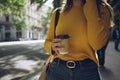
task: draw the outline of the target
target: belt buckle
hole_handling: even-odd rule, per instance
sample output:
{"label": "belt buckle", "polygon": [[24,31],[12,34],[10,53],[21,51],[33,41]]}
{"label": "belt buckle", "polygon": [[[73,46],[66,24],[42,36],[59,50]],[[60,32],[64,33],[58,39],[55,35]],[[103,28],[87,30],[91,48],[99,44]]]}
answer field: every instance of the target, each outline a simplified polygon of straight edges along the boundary
{"label": "belt buckle", "polygon": [[67,67],[70,68],[75,68],[76,64],[74,61],[67,61],[66,64]]}

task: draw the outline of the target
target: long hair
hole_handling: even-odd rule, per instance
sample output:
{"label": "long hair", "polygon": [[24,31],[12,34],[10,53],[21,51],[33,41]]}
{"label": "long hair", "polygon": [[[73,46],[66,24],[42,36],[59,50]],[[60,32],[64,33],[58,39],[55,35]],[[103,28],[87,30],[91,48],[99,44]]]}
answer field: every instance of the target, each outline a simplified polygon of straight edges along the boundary
{"label": "long hair", "polygon": [[101,5],[104,5],[108,10],[110,14],[110,15],[112,19],[112,7],[108,4],[106,0],[96,0],[96,3],[98,11],[99,16],[101,16],[100,13],[101,13],[100,8]]}
{"label": "long hair", "polygon": [[[66,12],[70,10],[73,5],[73,0],[67,0],[66,4],[65,4],[63,12]],[[82,0],[83,6],[86,2],[86,0]]]}
{"label": "long hair", "polygon": [[[100,13],[102,12],[100,11],[100,5],[106,5],[106,6],[109,10],[110,11],[110,14],[111,14],[111,10],[110,9],[111,7],[108,4],[106,0],[96,0],[96,5],[97,5],[98,13],[100,17]],[[63,12],[66,12],[69,11],[72,7],[73,6],[73,0],[67,0],[67,1],[64,7]],[[86,3],[86,0],[82,0],[83,6]],[[113,16],[111,15],[111,16]]]}

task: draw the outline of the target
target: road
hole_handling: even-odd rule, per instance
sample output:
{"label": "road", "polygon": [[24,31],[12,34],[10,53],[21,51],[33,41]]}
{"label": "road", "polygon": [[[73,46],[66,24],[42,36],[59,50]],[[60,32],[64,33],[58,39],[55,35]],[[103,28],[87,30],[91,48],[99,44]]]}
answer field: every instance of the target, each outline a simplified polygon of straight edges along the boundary
{"label": "road", "polygon": [[[112,42],[109,42],[106,52],[106,57],[105,62],[106,60],[105,65],[105,67],[104,68],[100,68],[100,71],[102,75],[103,79],[104,80],[120,80],[120,51],[116,51],[114,48],[114,42],[110,41]],[[120,50],[120,46],[119,44],[119,48]]]}
{"label": "road", "polygon": [[46,55],[44,50],[43,47],[43,41],[22,41],[20,42],[12,42],[0,43],[0,80],[23,80],[21,79],[25,80],[28,76],[30,77],[29,75],[33,76],[40,72],[40,68],[48,56],[49,55]]}
{"label": "road", "polygon": [[[43,47],[43,41],[23,41],[21,42],[14,42],[0,43],[0,80],[37,80],[39,76],[41,71],[41,67],[46,60],[48,56],[44,50]],[[120,52],[114,50],[114,43],[111,41],[108,45],[106,52],[105,67],[101,68],[99,68],[100,70],[101,75],[103,79],[104,80],[120,80],[120,75],[119,77],[120,72],[119,67],[120,69],[120,63],[119,65],[120,57]],[[119,47],[120,49],[120,46]]]}

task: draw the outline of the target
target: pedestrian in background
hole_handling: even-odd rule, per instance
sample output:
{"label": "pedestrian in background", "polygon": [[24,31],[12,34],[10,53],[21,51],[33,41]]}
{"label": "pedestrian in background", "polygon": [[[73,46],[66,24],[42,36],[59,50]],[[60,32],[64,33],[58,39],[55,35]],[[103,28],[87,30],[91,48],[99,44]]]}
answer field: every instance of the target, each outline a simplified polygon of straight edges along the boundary
{"label": "pedestrian in background", "polygon": [[104,67],[105,61],[105,56],[107,47],[109,42],[109,37],[108,40],[106,44],[104,45],[106,46],[102,46],[104,47],[99,50],[97,50],[97,52],[99,63],[100,67]]}
{"label": "pedestrian in background", "polygon": [[[58,24],[57,23],[56,30],[54,26],[55,24],[56,10],[53,12],[50,24],[50,28],[48,30],[47,36],[44,45],[44,47],[48,53],[52,56],[51,62],[48,67],[47,71],[46,71],[48,76],[48,80],[101,80],[98,68],[98,60],[95,51],[100,49],[101,48],[106,44],[109,34],[109,28],[111,21],[111,8],[105,0],[66,0],[66,2],[65,6],[61,8]],[[69,45],[69,47],[68,51],[65,51],[65,44]],[[54,38],[54,32],[57,37],[58,38]],[[63,42],[66,42],[64,45]],[[69,39],[68,37],[69,35]],[[66,39],[67,37],[67,41]]]}
{"label": "pedestrian in background", "polygon": [[120,28],[119,21],[118,19],[115,23],[115,27],[113,31],[113,35],[114,43],[114,49],[118,51],[119,51],[119,47],[120,35],[120,30],[119,26]]}
{"label": "pedestrian in background", "polygon": [[110,40],[111,32],[112,26],[110,26],[109,31],[109,37],[106,44],[100,49],[96,51],[98,56],[99,63],[100,67],[104,67],[105,61],[106,50]]}

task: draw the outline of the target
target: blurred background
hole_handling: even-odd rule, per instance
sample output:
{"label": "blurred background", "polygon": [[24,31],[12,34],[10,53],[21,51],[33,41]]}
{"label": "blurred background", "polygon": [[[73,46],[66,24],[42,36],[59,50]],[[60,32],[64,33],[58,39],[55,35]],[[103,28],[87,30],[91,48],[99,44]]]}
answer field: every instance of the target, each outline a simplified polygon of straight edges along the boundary
{"label": "blurred background", "polygon": [[[49,22],[52,11],[57,7],[59,7],[63,5],[65,0],[0,0],[0,42],[7,41],[25,40],[35,40],[44,39],[47,29],[49,25]],[[116,18],[120,17],[119,15],[120,1],[118,0],[108,0],[108,1],[113,8],[115,15],[114,13],[115,18],[118,17]]]}
{"label": "blurred background", "polygon": [[[0,80],[38,80],[39,74],[40,76],[41,68],[42,66],[48,57],[48,56],[43,48],[43,43],[46,36],[46,33],[49,26],[50,19],[52,12],[55,8],[60,7],[65,4],[65,0],[0,0]],[[114,20],[113,18],[114,23],[117,23],[117,20],[120,24],[120,0],[107,0],[109,4],[113,7],[114,15]],[[111,64],[113,65],[117,65],[117,69],[115,66],[114,69],[109,65],[110,64],[106,65],[111,67],[107,67],[107,73],[103,71],[102,71],[104,75],[103,75],[105,80],[116,80],[120,80],[120,78],[112,77],[111,77],[108,79],[108,76],[112,75],[110,70],[113,69],[113,72],[117,72],[118,67],[120,67],[118,64]],[[111,42],[109,46],[107,50],[108,55],[107,62],[112,57],[108,57],[111,56],[116,59],[112,62],[115,63],[120,57],[120,56],[113,56],[112,52],[117,54],[120,52],[116,52],[112,47],[113,47],[113,43]],[[110,39],[112,42],[113,39],[112,37],[112,33],[114,28],[112,26],[111,30]],[[114,76],[119,76],[118,73],[113,73],[116,75]],[[120,28],[120,27],[118,24],[119,28]]]}

